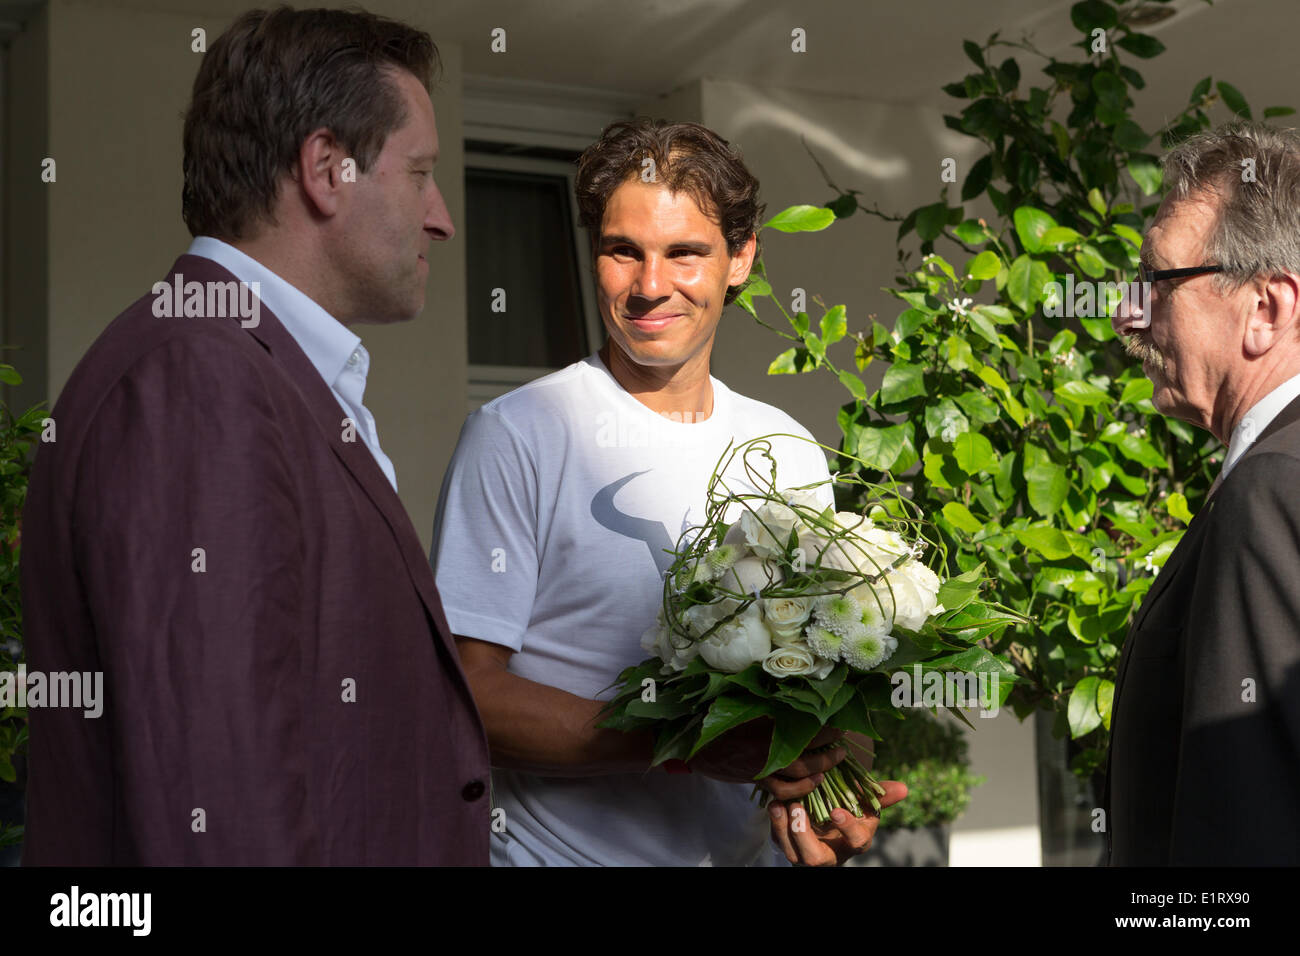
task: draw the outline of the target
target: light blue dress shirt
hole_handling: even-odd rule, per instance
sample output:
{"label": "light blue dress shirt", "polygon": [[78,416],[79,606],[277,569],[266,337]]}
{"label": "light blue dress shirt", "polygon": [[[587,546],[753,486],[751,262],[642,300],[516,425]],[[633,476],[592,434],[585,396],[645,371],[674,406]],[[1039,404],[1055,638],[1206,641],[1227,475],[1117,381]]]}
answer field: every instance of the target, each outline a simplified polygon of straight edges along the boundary
{"label": "light blue dress shirt", "polygon": [[373,416],[362,403],[369,367],[369,355],[356,335],[304,293],[243,252],[218,239],[201,235],[193,240],[187,253],[215,261],[244,283],[259,283],[259,299],[272,311],[315,367],[364,441],[396,492],[397,486],[394,465],[381,449]]}

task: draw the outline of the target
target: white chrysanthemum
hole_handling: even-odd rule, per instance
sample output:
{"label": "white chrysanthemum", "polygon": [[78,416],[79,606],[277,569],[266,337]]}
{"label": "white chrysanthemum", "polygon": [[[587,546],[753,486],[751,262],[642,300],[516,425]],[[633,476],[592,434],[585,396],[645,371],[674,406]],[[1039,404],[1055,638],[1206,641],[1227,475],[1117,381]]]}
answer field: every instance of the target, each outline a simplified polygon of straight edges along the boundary
{"label": "white chrysanthemum", "polygon": [[853,668],[860,671],[866,671],[878,666],[890,657],[897,648],[898,643],[896,638],[887,635],[883,636],[867,634],[855,639],[844,639],[842,646],[842,658]]}
{"label": "white chrysanthemum", "polygon": [[875,636],[884,636],[892,631],[894,624],[894,605],[888,584],[884,581],[873,584],[865,582],[848,592],[862,607],[862,620],[866,633]]}
{"label": "white chrysanthemum", "polygon": [[819,657],[829,661],[836,661],[840,659],[840,653],[844,638],[835,633],[815,625],[808,628],[806,635],[806,641],[811,650]]}
{"label": "white chrysanthemum", "polygon": [[724,544],[706,553],[700,560],[696,566],[694,577],[695,581],[715,582],[724,574],[731,569],[742,556],[742,548],[736,545],[728,545]]}
{"label": "white chrysanthemum", "polygon": [[818,626],[846,637],[851,628],[862,623],[863,610],[860,604],[852,597],[848,595],[831,594],[818,597],[814,603],[813,618]]}

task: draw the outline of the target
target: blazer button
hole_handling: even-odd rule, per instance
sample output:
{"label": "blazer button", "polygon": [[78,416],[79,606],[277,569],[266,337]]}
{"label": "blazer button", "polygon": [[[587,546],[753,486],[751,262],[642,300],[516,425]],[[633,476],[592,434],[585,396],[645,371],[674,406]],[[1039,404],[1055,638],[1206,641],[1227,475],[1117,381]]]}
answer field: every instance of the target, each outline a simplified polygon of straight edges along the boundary
{"label": "blazer button", "polygon": [[477,779],[471,781],[464,786],[462,790],[462,796],[465,801],[470,802],[474,801],[482,797],[485,792],[485,786],[482,781]]}

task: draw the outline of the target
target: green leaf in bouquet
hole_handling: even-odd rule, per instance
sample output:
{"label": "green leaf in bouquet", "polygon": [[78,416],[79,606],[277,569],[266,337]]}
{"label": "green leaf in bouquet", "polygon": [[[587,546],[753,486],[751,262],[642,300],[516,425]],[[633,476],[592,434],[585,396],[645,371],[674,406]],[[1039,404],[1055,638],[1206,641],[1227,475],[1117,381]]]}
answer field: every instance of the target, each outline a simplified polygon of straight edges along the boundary
{"label": "green leaf in bouquet", "polygon": [[694,745],[688,748],[688,755],[685,759],[692,757],[713,740],[727,731],[757,718],[772,715],[772,704],[747,694],[731,695],[727,694],[715,698],[708,712],[704,715],[699,736]]}
{"label": "green leaf in bouquet", "polygon": [[624,709],[626,715],[661,720],[667,720],[689,715],[698,709],[698,704],[682,698],[680,694],[660,691],[652,702],[639,697],[628,702]]}
{"label": "green leaf in bouquet", "polygon": [[729,684],[728,678],[730,675],[714,671],[707,674],[707,679],[693,689],[685,690],[681,693],[682,700],[691,700],[697,698],[694,703],[697,707],[701,702],[711,700],[724,690]]}
{"label": "green leaf in bouquet", "polygon": [[829,725],[846,732],[859,733],[877,740],[882,738],[873,726],[871,714],[861,693],[854,691],[849,697],[845,704],[832,714]]}
{"label": "green leaf in bouquet", "polygon": [[936,602],[948,611],[954,611],[965,607],[979,595],[983,578],[983,566],[982,562],[976,569],[949,578],[943,582],[936,596]]}
{"label": "green leaf in bouquet", "polygon": [[691,743],[703,720],[703,715],[697,713],[690,717],[678,719],[664,726],[658,733],[651,765],[656,766],[670,759],[687,760],[693,755]]}
{"label": "green leaf in bouquet", "polygon": [[796,760],[821,730],[822,722],[815,716],[789,706],[775,708],[775,726],[767,763],[754,779],[762,779],[788,766]]}
{"label": "green leaf in bouquet", "polygon": [[763,678],[765,673],[762,669],[761,663],[754,663],[741,672],[727,675],[725,680],[748,690],[759,697],[766,698],[771,697],[773,693],[767,686]]}
{"label": "green leaf in bouquet", "polygon": [[829,704],[843,685],[849,670],[848,665],[842,663],[837,665],[825,679],[817,680],[806,678],[806,683],[821,697],[823,701]]}

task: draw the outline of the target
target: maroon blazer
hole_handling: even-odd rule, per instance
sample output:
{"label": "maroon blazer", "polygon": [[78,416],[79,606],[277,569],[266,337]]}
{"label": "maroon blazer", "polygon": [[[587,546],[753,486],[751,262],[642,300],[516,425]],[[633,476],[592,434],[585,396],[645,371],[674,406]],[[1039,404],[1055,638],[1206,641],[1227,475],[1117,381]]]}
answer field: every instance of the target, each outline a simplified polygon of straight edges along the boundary
{"label": "maroon blazer", "polygon": [[[342,410],[328,386],[278,319],[262,305],[259,325],[243,329],[238,318],[157,318],[148,294],[115,319],[80,361],[54,409],[55,440],[38,448],[24,515],[21,572],[29,672],[103,672],[103,714],[96,719],[67,707],[30,709],[30,753],[24,864],[484,864],[489,860],[489,760],[486,736],[454,648],[428,561],[401,502],[361,438],[345,441]],[[235,277],[213,261],[184,254],[164,280],[231,282]]]}

